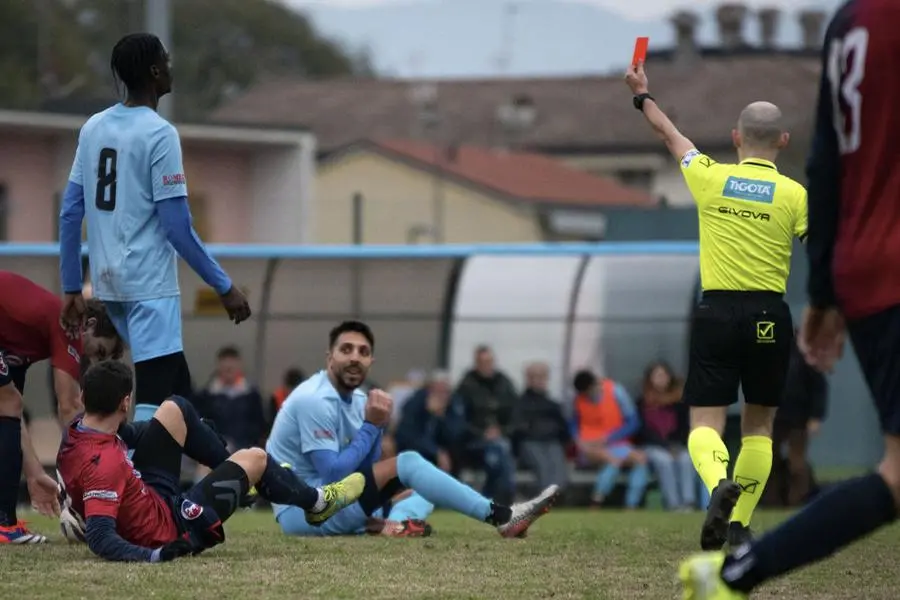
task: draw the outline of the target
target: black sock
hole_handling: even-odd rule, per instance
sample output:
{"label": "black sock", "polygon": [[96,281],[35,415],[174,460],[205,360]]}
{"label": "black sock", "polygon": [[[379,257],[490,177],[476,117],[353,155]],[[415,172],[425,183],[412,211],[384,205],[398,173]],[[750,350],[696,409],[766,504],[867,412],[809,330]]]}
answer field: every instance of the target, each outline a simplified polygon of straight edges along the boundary
{"label": "black sock", "polygon": [[488,523],[495,526],[499,526],[508,523],[511,518],[512,514],[511,508],[507,506],[491,503],[491,512],[487,519]]}
{"label": "black sock", "polygon": [[256,487],[260,496],[272,503],[297,506],[306,510],[313,510],[319,499],[318,490],[310,486],[295,476],[292,471],[281,466],[269,454],[266,468],[261,480],[257,483]]}
{"label": "black sock", "polygon": [[869,534],[894,520],[896,516],[895,502],[890,489],[880,475],[872,474],[845,482],[824,493],[806,508],[778,527],[751,544],[749,550],[739,549],[727,556],[722,571],[722,579],[734,590],[748,593],[765,581],[825,558],[841,548]]}
{"label": "black sock", "polygon": [[248,492],[250,487],[248,475],[244,469],[236,463],[231,461],[225,461],[204,478],[201,483],[204,498],[212,502],[213,507],[221,521],[227,520],[240,505],[240,501]]}
{"label": "black sock", "polygon": [[177,404],[181,410],[186,426],[187,432],[184,447],[184,453],[190,458],[211,469],[215,469],[229,458],[230,454],[222,440],[214,429],[202,421],[196,410],[190,402],[178,396],[174,396],[170,399]]}
{"label": "black sock", "polygon": [[7,416],[0,416],[0,526],[8,526],[15,525],[17,521],[16,508],[22,472],[23,455],[21,448],[21,419]]}

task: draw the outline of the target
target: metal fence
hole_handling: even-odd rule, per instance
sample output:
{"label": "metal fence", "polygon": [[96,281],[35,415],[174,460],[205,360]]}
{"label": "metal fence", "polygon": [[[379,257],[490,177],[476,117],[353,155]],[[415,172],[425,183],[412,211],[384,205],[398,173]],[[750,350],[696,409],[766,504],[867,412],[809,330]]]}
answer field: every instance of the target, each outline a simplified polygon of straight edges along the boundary
{"label": "metal fence", "polygon": [[[236,283],[247,291],[255,317],[237,327],[227,321],[216,297],[185,265],[180,266],[185,348],[196,383],[202,385],[212,371],[217,348],[235,344],[245,355],[252,377],[264,389],[275,388],[287,368],[297,365],[309,373],[324,365],[328,330],[344,318],[360,318],[372,325],[377,339],[373,380],[382,385],[404,379],[411,369],[447,368],[457,379],[471,366],[473,347],[486,342],[494,348],[499,366],[521,387],[523,366],[532,361],[546,362],[551,368],[551,390],[565,399],[572,372],[587,366],[636,388],[646,363],[665,358],[683,375],[687,366],[687,317],[697,294],[697,244],[657,242],[502,246],[328,246],[306,247],[211,246],[211,250]],[[827,465],[871,464],[880,453],[876,423],[866,401],[868,395],[852,355],[832,378],[831,415],[814,447],[814,455]],[[25,274],[50,290],[59,291],[58,248],[54,245],[0,245],[0,268]],[[50,400],[46,368],[34,368],[29,376],[26,404],[36,415],[47,412]],[[796,266],[789,293],[794,309],[801,307],[803,268]]]}

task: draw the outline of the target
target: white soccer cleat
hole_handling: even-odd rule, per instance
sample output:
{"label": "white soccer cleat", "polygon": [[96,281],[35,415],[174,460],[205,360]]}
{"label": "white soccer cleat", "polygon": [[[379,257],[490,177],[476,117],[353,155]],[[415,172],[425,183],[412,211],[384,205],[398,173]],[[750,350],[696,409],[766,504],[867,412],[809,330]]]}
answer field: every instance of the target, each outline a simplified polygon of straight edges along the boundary
{"label": "white soccer cleat", "polygon": [[501,536],[508,538],[523,537],[531,525],[539,518],[548,512],[560,495],[560,489],[558,485],[551,485],[542,491],[537,497],[522,503],[518,503],[511,506],[512,516],[508,522],[496,528]]}

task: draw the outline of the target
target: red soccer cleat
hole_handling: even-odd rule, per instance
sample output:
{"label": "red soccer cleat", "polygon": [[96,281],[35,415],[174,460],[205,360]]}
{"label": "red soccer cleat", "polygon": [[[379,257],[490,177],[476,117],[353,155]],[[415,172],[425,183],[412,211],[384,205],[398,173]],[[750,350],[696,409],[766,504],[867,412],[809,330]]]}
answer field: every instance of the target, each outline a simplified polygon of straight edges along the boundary
{"label": "red soccer cleat", "polygon": [[417,519],[409,519],[402,521],[387,520],[373,517],[369,519],[366,528],[367,533],[374,535],[381,535],[391,537],[427,537],[431,535],[432,531],[432,527],[426,521]]}
{"label": "red soccer cleat", "polygon": [[14,526],[0,526],[0,545],[5,544],[41,544],[47,542],[47,538],[40,534],[30,532],[27,527],[25,521],[19,520]]}

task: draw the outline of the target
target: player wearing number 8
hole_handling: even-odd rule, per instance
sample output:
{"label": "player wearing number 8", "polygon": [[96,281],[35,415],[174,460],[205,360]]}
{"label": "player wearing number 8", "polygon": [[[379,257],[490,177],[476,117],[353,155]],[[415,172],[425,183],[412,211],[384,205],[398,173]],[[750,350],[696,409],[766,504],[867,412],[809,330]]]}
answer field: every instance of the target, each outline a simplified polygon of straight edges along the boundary
{"label": "player wearing number 8", "polygon": [[[742,111],[732,137],[740,163],[723,165],[697,150],[693,143],[678,131],[649,94],[647,78],[641,63],[630,68],[625,79],[634,94],[635,104],[681,166],[682,173],[698,208],[702,297],[691,318],[689,364],[683,399],[690,407],[691,431],[687,446],[696,469],[710,492],[710,500],[700,537],[702,550],[720,550],[727,541],[733,548],[749,540],[751,518],[769,477],[772,464],[772,427],[786,378],[793,341],[793,325],[790,311],[784,300],[794,238],[805,238],[807,223],[807,198],[803,186],[778,172],[775,161],[789,140],[779,108],[767,102],[753,102]],[[729,478],[730,454],[722,439],[728,406],[737,402],[740,387],[745,399],[741,420],[742,446]]]}
{"label": "player wearing number 8", "polygon": [[177,276],[176,251],[220,297],[235,324],[248,318],[251,312],[245,298],[203,246],[192,228],[179,137],[175,127],[155,112],[160,98],[172,90],[169,54],[156,36],[136,33],[121,39],[112,50],[111,65],[114,76],[126,87],[127,99],[91,117],[82,128],[60,215],[60,269],[65,301],[62,318],[70,328],[78,328],[84,312],[80,251],[81,223],[87,219],[87,238],[94,295],[103,302],[119,333],[131,348],[136,374],[136,420],[145,420],[171,395],[191,396],[191,379],[183,352],[180,293]]}

